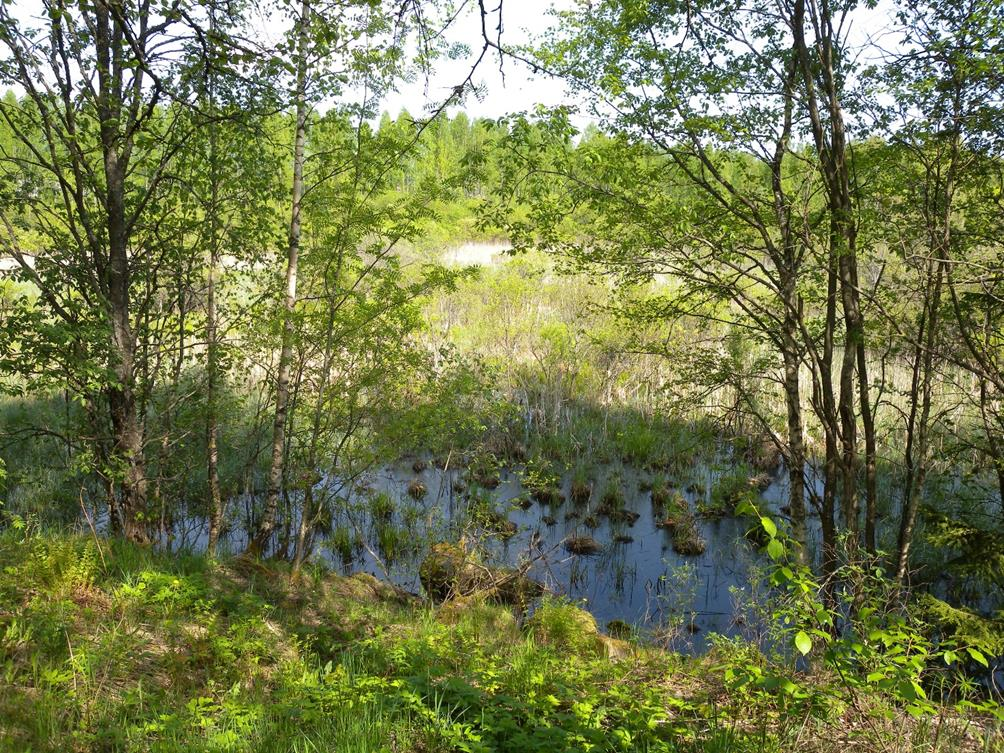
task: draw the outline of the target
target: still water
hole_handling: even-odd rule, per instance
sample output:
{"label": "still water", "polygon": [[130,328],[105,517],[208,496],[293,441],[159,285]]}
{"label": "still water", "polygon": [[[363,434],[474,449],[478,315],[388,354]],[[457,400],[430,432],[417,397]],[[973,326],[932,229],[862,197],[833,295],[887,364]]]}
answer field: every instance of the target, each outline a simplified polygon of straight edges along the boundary
{"label": "still water", "polygon": [[[602,626],[615,619],[655,632],[673,623],[679,625],[672,642],[680,650],[704,650],[708,632],[733,634],[744,631],[736,606],[751,598],[751,571],[764,560],[744,537],[750,522],[735,518],[697,519],[699,531],[707,546],[701,555],[685,556],[673,551],[671,533],[660,527],[646,483],[647,473],[622,465],[599,468],[592,498],[587,506],[571,502],[571,474],[560,479],[565,501],[553,505],[525,502],[529,495],[522,482],[520,468],[502,470],[498,488],[478,492],[489,496],[493,507],[515,525],[515,533],[506,537],[494,535],[478,539],[490,564],[512,566],[530,562],[528,574],[544,583],[551,591],[583,604]],[[464,518],[469,502],[462,471],[431,466],[416,472],[413,459],[406,459],[373,472],[348,498],[332,520],[330,528],[352,533],[354,546],[351,560],[342,557],[332,539],[319,541],[315,552],[346,573],[364,571],[389,580],[410,591],[420,592],[418,568],[430,541],[448,540],[457,534],[456,523]],[[592,529],[586,523],[608,474],[616,474],[624,495],[625,509],[638,514],[634,525],[595,515]],[[684,496],[693,511],[700,500],[709,501],[717,476],[732,469],[700,465],[686,482],[672,488]],[[778,472],[761,494],[761,509],[778,515],[787,497],[786,474]],[[603,547],[596,555],[569,554],[562,543],[572,536],[590,536]],[[370,499],[381,493],[395,502],[391,516],[376,520],[363,498]],[[408,495],[408,486],[417,480],[426,487],[426,494],[416,501]],[[391,547],[381,537],[381,528],[393,531],[397,539]],[[810,525],[810,538],[818,537],[818,525]]]}

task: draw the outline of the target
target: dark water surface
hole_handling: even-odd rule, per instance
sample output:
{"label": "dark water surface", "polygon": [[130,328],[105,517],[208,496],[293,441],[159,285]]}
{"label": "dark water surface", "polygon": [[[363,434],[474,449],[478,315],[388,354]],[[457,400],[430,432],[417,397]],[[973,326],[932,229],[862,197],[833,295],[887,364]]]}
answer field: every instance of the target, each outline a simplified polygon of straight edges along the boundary
{"label": "dark water surface", "polygon": [[[673,551],[671,533],[656,526],[660,519],[653,510],[650,491],[643,490],[648,474],[627,466],[599,467],[590,504],[578,506],[570,500],[571,473],[560,479],[566,501],[552,506],[534,501],[524,508],[517,503],[530,495],[521,481],[520,468],[502,470],[498,488],[476,492],[489,497],[493,508],[517,526],[514,535],[478,537],[490,563],[510,566],[530,562],[529,574],[544,583],[551,591],[582,603],[602,626],[615,619],[658,632],[672,623],[679,627],[674,645],[683,650],[703,650],[708,632],[734,634],[741,631],[736,621],[737,601],[750,599],[751,568],[764,560],[744,537],[750,521],[729,517],[708,520],[697,515],[699,531],[707,545],[702,555],[684,556]],[[350,499],[331,525],[366,541],[366,547],[356,547],[351,561],[344,560],[333,537],[319,541],[314,553],[346,572],[369,572],[417,593],[420,589],[419,566],[430,541],[449,540],[458,533],[455,524],[468,509],[468,495],[454,486],[465,478],[463,471],[429,467],[416,473],[411,459],[383,467],[366,478],[360,498],[381,494],[395,502],[393,514],[381,523],[375,521],[365,501]],[[584,521],[597,504],[607,474],[618,474],[625,501],[624,508],[639,515],[634,525],[613,522],[597,514],[598,527],[590,529]],[[700,500],[709,501],[717,477],[733,469],[699,466],[687,481],[672,488],[684,496],[693,511]],[[777,473],[761,495],[761,509],[776,514],[787,498],[785,473]],[[603,546],[600,553],[588,556],[569,554],[562,543],[571,536],[591,536]],[[428,489],[425,496],[416,501],[407,494],[408,485],[417,479]],[[381,546],[380,527],[394,531],[390,548]],[[810,538],[818,537],[818,525],[810,525]]]}

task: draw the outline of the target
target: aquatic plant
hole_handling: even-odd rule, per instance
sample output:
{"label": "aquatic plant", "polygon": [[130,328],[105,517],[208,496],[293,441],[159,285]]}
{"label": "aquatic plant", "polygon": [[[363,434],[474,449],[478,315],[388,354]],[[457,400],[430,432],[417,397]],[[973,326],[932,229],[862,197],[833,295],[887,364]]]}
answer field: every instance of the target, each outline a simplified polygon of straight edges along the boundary
{"label": "aquatic plant", "polygon": [[640,517],[640,514],[631,510],[621,508],[608,511],[607,516],[612,523],[619,524],[625,524],[633,527]]}
{"label": "aquatic plant", "polygon": [[673,491],[664,476],[658,475],[652,478],[648,486],[651,493],[651,499],[653,511],[656,515],[660,515],[666,508],[670,502],[673,496]]}
{"label": "aquatic plant", "polygon": [[573,502],[578,505],[584,505],[588,503],[592,494],[592,488],[593,486],[589,470],[585,464],[580,463],[575,466],[572,475],[571,482],[570,495]]}
{"label": "aquatic plant", "polygon": [[553,465],[548,461],[537,456],[528,462],[522,473],[522,483],[529,491],[533,498],[542,504],[551,505],[559,504],[563,499],[559,485],[560,479]]}
{"label": "aquatic plant", "polygon": [[[386,522],[391,519],[396,508],[394,500],[386,492],[377,492],[371,494],[368,499],[369,512],[372,519],[376,522]],[[411,485],[409,485],[408,493],[413,496],[411,489]],[[424,485],[418,482],[424,488]],[[418,496],[424,496],[424,490],[423,494]]]}
{"label": "aquatic plant", "polygon": [[377,547],[386,565],[392,565],[408,552],[415,550],[415,540],[406,529],[387,523],[382,523],[376,527],[376,541]]}
{"label": "aquatic plant", "polygon": [[530,497],[524,494],[514,498],[511,501],[512,507],[524,510],[529,509],[532,505],[532,501]]}
{"label": "aquatic plant", "polygon": [[467,476],[470,482],[485,489],[494,489],[498,487],[501,481],[501,464],[493,453],[479,453],[472,460],[467,469]]}
{"label": "aquatic plant", "polygon": [[720,517],[736,515],[736,508],[745,502],[756,501],[756,489],[750,485],[751,476],[748,468],[740,466],[721,475],[716,479],[712,488],[710,502],[698,504],[698,510],[704,517]]}
{"label": "aquatic plant", "polygon": [[614,472],[607,477],[600,496],[600,504],[597,511],[601,514],[605,515],[609,515],[623,509],[625,504],[625,498],[622,479],[619,472]]}
{"label": "aquatic plant", "polygon": [[503,538],[509,538],[516,534],[518,530],[518,525],[507,517],[502,513],[491,509],[478,518],[478,522],[488,531],[494,533]]}
{"label": "aquatic plant", "polygon": [[339,526],[331,532],[326,541],[327,545],[332,551],[338,555],[343,565],[347,566],[352,562],[354,553],[353,539],[350,529],[345,526]]}

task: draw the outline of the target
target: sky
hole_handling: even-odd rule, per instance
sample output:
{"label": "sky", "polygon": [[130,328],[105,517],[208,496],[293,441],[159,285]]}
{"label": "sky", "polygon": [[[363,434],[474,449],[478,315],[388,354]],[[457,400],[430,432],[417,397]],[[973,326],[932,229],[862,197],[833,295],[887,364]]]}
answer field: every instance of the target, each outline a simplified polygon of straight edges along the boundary
{"label": "sky", "polygon": [[[539,104],[550,107],[571,103],[561,82],[540,74],[534,75],[524,64],[512,59],[501,60],[491,50],[476,70],[473,83],[485,92],[481,97],[469,95],[461,107],[450,108],[454,112],[462,109],[473,117],[497,118],[509,113],[529,110]],[[440,105],[449,95],[453,88],[467,77],[474,59],[481,50],[481,20],[476,0],[468,0],[468,10],[451,24],[445,36],[450,43],[462,42],[470,46],[470,55],[453,60],[444,58],[438,61],[430,74],[409,82],[404,82],[386,98],[381,109],[395,115],[404,108],[415,117]],[[499,2],[503,3],[503,44],[511,48],[530,43],[556,21],[549,11],[568,9],[575,5],[575,0],[484,0],[490,11]],[[891,25],[892,0],[879,0],[874,8],[857,8],[851,41],[863,45],[866,40],[881,38]],[[42,0],[14,0],[15,15],[24,20],[39,16],[42,11]],[[277,41],[283,32],[273,22],[260,18],[257,22],[260,28],[260,42]]]}
{"label": "sky", "polygon": [[[575,103],[568,98],[563,83],[543,75],[533,75],[528,67],[512,59],[505,60],[500,73],[498,56],[493,54],[483,60],[475,75],[474,84],[483,84],[485,95],[480,99],[469,95],[461,109],[475,117],[497,118],[506,114],[528,110],[539,104],[550,106]],[[471,12],[456,21],[447,35],[451,41],[462,41],[471,46],[471,56],[465,59],[440,61],[430,78],[402,84],[397,91],[387,98],[383,108],[394,116],[402,109],[417,115],[442,102],[457,83],[464,80],[470,70],[473,59],[480,51],[481,30],[477,4],[471,0]],[[569,9],[575,5],[575,0],[504,0],[503,45],[516,47],[530,42],[555,22],[549,11]],[[893,0],[879,0],[871,9],[864,4],[855,11],[849,38],[852,45],[874,53],[875,48],[867,43],[874,42],[887,49],[898,46],[891,38]],[[584,114],[572,118],[581,129],[590,118]],[[491,7],[498,0],[486,0],[486,6]]]}
{"label": "sky", "polygon": [[[565,101],[563,84],[546,77],[533,77],[523,64],[507,59],[499,71],[499,57],[493,53],[484,58],[472,82],[483,87],[486,95],[480,99],[470,95],[462,109],[472,116],[497,118],[508,113],[532,108],[535,104],[556,105]],[[446,36],[450,43],[465,43],[471,47],[471,56],[454,60],[439,60],[430,76],[401,84],[399,90],[388,97],[383,108],[394,115],[404,108],[415,116],[437,106],[448,97],[451,90],[466,78],[481,47],[481,22],[477,1],[469,0],[467,11],[452,23]],[[574,0],[503,0],[503,44],[513,47],[528,43],[536,36],[544,32],[553,21],[549,14],[551,8],[568,9],[574,4]],[[13,15],[30,25],[44,13],[42,0],[15,0],[12,4],[15,10]],[[261,15],[251,23],[259,27],[258,39],[265,43],[278,41],[284,30],[275,26],[274,17],[267,20]],[[500,0],[485,0],[486,7],[492,10]]]}
{"label": "sky", "polygon": [[[501,72],[499,57],[493,51],[480,63],[473,80],[474,85],[481,85],[486,93],[481,99],[470,94],[461,109],[473,117],[497,118],[508,113],[532,109],[537,103],[554,107],[567,101],[563,84],[546,76],[533,76],[526,66],[512,59],[503,60]],[[463,59],[439,61],[430,78],[404,84],[387,99],[384,109],[395,115],[403,108],[416,115],[442,102],[454,87],[465,79],[474,60],[480,52],[481,26],[476,3],[472,3],[471,12],[458,19],[449,30],[448,37],[451,42],[463,42],[471,47],[471,55]],[[503,0],[503,45],[514,47],[531,42],[534,36],[542,34],[554,20],[548,13],[552,8],[565,9],[573,5],[572,0]],[[492,8],[497,0],[487,0],[486,6]]]}

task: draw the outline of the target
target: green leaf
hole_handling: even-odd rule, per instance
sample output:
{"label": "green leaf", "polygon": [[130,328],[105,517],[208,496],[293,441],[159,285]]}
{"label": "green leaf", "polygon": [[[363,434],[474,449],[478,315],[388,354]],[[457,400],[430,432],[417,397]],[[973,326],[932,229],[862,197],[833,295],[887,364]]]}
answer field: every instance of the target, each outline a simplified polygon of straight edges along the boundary
{"label": "green leaf", "polygon": [[777,528],[775,523],[768,517],[761,516],[760,521],[762,526],[768,535],[772,538],[776,537],[777,533]]}
{"label": "green leaf", "polygon": [[803,656],[808,654],[812,648],[812,639],[805,631],[798,631],[794,638],[794,646]]}
{"label": "green leaf", "polygon": [[978,650],[968,646],[967,651],[971,658],[985,667],[988,667],[988,661],[984,654]]}
{"label": "green leaf", "polygon": [[898,686],[898,693],[901,698],[908,700],[917,700],[917,694],[912,681],[908,680],[901,680]]}
{"label": "green leaf", "polygon": [[774,560],[780,559],[784,552],[784,548],[780,541],[772,538],[767,545],[766,549],[769,556]]}

